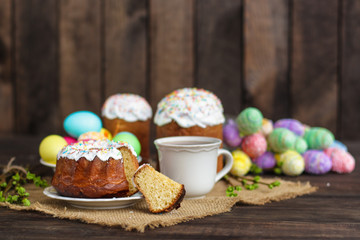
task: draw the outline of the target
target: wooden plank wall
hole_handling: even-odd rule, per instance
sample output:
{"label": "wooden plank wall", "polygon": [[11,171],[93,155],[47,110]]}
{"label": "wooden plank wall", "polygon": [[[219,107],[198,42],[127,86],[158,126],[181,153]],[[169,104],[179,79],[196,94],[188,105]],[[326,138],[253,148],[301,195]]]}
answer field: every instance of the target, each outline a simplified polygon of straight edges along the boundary
{"label": "wooden plank wall", "polygon": [[227,1],[217,0],[76,0],[0,0],[0,134],[20,134],[43,135],[62,132],[62,123],[65,116],[74,111],[85,109],[100,114],[102,104],[107,97],[117,92],[130,92],[139,94],[148,99],[155,112],[157,102],[166,94],[177,88],[195,86],[213,91],[222,100],[226,114],[236,115],[246,106],[257,106],[267,118],[276,119],[292,116],[309,125],[327,127],[340,139],[359,140],[360,120],[360,96],[358,92],[360,88],[360,3],[356,0],[231,0]]}

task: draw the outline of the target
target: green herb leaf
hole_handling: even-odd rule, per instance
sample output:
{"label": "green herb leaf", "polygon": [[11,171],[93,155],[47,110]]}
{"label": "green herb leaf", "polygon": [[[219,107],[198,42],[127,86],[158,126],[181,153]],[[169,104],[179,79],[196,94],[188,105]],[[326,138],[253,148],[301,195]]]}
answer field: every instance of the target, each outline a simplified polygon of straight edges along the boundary
{"label": "green herb leaf", "polygon": [[26,206],[30,206],[30,201],[26,198],[25,197],[22,201],[23,205]]}

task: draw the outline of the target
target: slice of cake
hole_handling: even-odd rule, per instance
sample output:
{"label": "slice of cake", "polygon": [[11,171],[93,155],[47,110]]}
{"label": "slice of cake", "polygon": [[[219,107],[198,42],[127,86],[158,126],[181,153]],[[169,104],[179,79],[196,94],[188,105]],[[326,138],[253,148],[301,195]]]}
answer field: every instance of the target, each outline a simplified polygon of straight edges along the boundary
{"label": "slice of cake", "polygon": [[157,171],[152,167],[148,164],[145,164],[138,168],[133,179],[136,186],[139,190],[144,196],[147,203],[150,211],[154,213],[169,212],[180,207],[180,204],[183,199],[185,195],[185,189],[183,184],[180,184],[172,180],[166,176]]}
{"label": "slice of cake", "polygon": [[126,178],[129,184],[129,190],[127,194],[125,195],[130,196],[139,191],[133,183],[132,179],[135,173],[139,166],[138,161],[136,157],[136,154],[132,148],[132,147],[125,143],[121,143],[125,146],[120,147],[119,149],[123,157],[124,170]]}

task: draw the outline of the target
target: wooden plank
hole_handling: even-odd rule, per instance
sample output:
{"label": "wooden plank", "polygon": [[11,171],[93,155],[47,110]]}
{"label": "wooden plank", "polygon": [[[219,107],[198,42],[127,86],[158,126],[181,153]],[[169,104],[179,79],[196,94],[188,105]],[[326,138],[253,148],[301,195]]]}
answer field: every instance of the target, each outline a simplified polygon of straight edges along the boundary
{"label": "wooden plank", "polygon": [[[202,239],[262,239],[266,238],[279,239],[337,239],[344,238],[357,239],[360,232],[360,185],[358,180],[360,176],[360,168],[356,168],[352,174],[342,174],[330,173],[320,176],[306,174],[296,177],[281,177],[291,181],[309,182],[314,186],[319,186],[318,192],[288,200],[270,203],[259,206],[252,206],[239,204],[234,206],[229,212],[181,223],[168,227],[160,227],[155,229],[147,228],[144,233],[133,231],[126,231],[119,226],[107,227],[96,224],[86,224],[77,220],[60,219],[43,213],[32,211],[16,211],[4,207],[0,208],[0,229],[2,239],[26,239],[27,235],[31,239],[56,239],[60,236],[65,239],[83,239],[91,237],[91,239]],[[39,171],[48,173],[48,177],[52,176],[51,170],[44,166],[40,165],[34,153],[38,147],[39,137],[17,137],[0,137],[0,164],[5,164],[8,160],[8,155],[18,157],[15,163],[23,165],[29,163],[31,168],[36,167]],[[360,159],[360,142],[345,142],[359,163]],[[172,214],[181,214],[181,208]],[[128,209],[130,217],[132,208]],[[247,190],[243,189],[240,194]]]}
{"label": "wooden plank", "polygon": [[347,0],[342,2],[343,6],[342,22],[343,24],[341,52],[341,62],[342,70],[340,80],[341,78],[341,91],[340,95],[341,97],[340,120],[341,118],[340,127],[341,132],[340,136],[345,139],[360,139],[359,133],[360,129],[360,113],[358,109],[360,105],[360,96],[358,91],[360,88],[359,75],[360,77],[360,70],[359,66],[360,60],[360,46],[359,42],[360,36],[360,2],[355,0]]}
{"label": "wooden plank", "polygon": [[101,2],[96,0],[79,0],[75,1],[67,0],[62,0],[60,3],[60,57],[60,96],[61,119],[63,119],[69,114],[75,111],[82,110],[88,110],[100,114],[100,110],[102,102],[101,65]]}
{"label": "wooden plank", "polygon": [[13,120],[14,122],[13,88],[13,84],[11,76],[12,72],[12,59],[11,55],[12,51],[12,43],[11,39],[12,27],[12,15],[11,0],[0,0],[0,113],[1,119],[0,130],[0,134],[7,134],[12,132],[14,127]]}
{"label": "wooden plank", "polygon": [[334,132],[336,131],[337,111],[337,104],[338,100],[337,89],[337,17],[338,9],[337,0],[321,0],[317,1],[307,0],[293,2],[293,31],[292,42],[291,85],[292,107],[293,117],[308,125],[325,127]]}
{"label": "wooden plank", "polygon": [[116,93],[122,93],[126,92],[135,93],[144,96],[146,95],[147,65],[147,15],[147,5],[145,0],[136,1],[126,0],[110,0],[104,2],[105,6],[105,90],[105,98]]}
{"label": "wooden plank", "polygon": [[57,2],[54,0],[45,1],[39,0],[15,0],[15,65],[16,99],[15,103],[16,107],[16,129],[18,133],[43,134],[47,134],[56,131],[56,122],[58,118],[58,110],[57,106],[58,102],[58,49],[57,41],[58,37],[57,18]]}
{"label": "wooden plank", "polygon": [[194,42],[193,38],[194,0],[150,0],[150,31],[150,92],[150,103],[155,110],[157,104],[165,95],[178,88],[185,87],[191,87],[194,83]]}
{"label": "wooden plank", "polygon": [[198,0],[196,8],[196,73],[196,82],[197,87],[204,88],[213,92],[220,98],[223,104],[225,113],[235,115],[240,112],[241,102],[241,44],[241,14],[242,0],[229,1],[213,0]]}
{"label": "wooden plank", "polygon": [[244,9],[244,83],[246,95],[246,105],[258,107],[266,117],[274,120],[285,117],[289,117],[289,107],[288,60],[289,46],[288,48],[289,20],[289,10],[288,1],[284,0],[266,1],[268,0],[245,0]]}

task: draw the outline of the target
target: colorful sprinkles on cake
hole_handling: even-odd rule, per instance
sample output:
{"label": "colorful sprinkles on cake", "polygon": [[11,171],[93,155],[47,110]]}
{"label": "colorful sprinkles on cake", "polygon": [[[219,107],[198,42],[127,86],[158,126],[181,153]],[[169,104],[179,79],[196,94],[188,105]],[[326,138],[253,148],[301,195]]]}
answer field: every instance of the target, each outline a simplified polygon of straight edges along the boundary
{"label": "colorful sprinkles on cake", "polygon": [[70,145],[65,146],[58,154],[57,159],[64,157],[78,161],[81,157],[85,157],[87,160],[92,161],[96,157],[103,161],[105,161],[111,158],[118,160],[122,160],[122,155],[118,148],[127,147],[136,156],[134,149],[128,143],[122,142],[115,142],[108,140],[90,140],[88,141],[80,141]]}
{"label": "colorful sprinkles on cake", "polygon": [[155,124],[162,126],[174,121],[180,126],[185,128],[195,126],[199,126],[204,128],[207,126],[211,126],[224,123],[225,119],[223,113],[223,108],[220,100],[212,93],[206,90],[194,88],[182,88],[174,91],[163,98],[158,104],[154,120]]}

